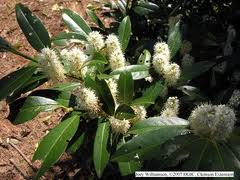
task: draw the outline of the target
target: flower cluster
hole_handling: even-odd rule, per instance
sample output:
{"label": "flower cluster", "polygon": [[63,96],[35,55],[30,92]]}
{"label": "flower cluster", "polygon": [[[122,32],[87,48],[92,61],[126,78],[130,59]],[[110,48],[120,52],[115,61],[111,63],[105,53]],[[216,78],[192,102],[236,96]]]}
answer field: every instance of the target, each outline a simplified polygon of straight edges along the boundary
{"label": "flower cluster", "polygon": [[190,123],[190,127],[192,128],[195,134],[201,136],[206,137],[220,141],[222,140],[226,140],[230,135],[234,127],[234,126],[236,119],[234,111],[232,109],[225,105],[218,105],[204,104],[195,108],[192,112],[189,118]]}
{"label": "flower cluster", "polygon": [[107,51],[107,52],[109,59],[110,66],[112,70],[126,66],[126,61],[123,52],[121,48],[121,45],[117,36],[113,34],[112,34],[108,36],[105,42],[106,43]]}
{"label": "flower cluster", "polygon": [[112,95],[115,102],[117,104],[118,89],[118,86],[116,80],[112,78],[110,78],[106,80],[107,83]]}
{"label": "flower cluster", "polygon": [[87,71],[87,66],[83,67],[84,63],[86,63],[88,59],[88,57],[81,49],[77,48],[74,48],[70,50],[65,49],[61,51],[61,55],[64,60],[65,58],[67,65],[68,63],[69,69],[69,73],[75,77],[78,78],[84,78]]}
{"label": "flower cluster", "polygon": [[145,119],[147,114],[146,110],[144,106],[134,106],[131,108],[133,108],[135,115],[135,117],[131,119],[130,120],[131,124],[135,124],[137,122]]}
{"label": "flower cluster", "polygon": [[177,81],[179,78],[181,73],[180,68],[176,63],[171,63],[170,60],[170,52],[169,48],[167,44],[163,42],[159,42],[161,43],[156,43],[156,45],[154,47],[154,53],[153,62],[153,66],[157,73],[158,73],[163,76],[167,85],[167,86],[171,87],[175,85],[176,85]]}
{"label": "flower cluster", "polygon": [[118,133],[124,134],[127,133],[128,129],[129,131],[130,125],[130,121],[128,120],[124,120],[116,119],[115,117],[111,116],[110,118],[109,116],[109,121],[113,132]]}
{"label": "flower cluster", "polygon": [[161,113],[161,116],[166,117],[177,117],[179,112],[179,101],[177,97],[169,97],[167,100]]}
{"label": "flower cluster", "polygon": [[101,109],[101,105],[99,100],[94,91],[90,89],[83,86],[77,87],[79,88],[74,89],[72,93],[76,96],[76,104],[77,102],[76,108],[83,110],[85,110],[95,114],[99,113]]}
{"label": "flower cluster", "polygon": [[234,90],[232,95],[228,102],[229,106],[233,108],[238,108],[238,107],[240,104],[240,90]]}
{"label": "flower cluster", "polygon": [[104,48],[105,44],[103,35],[98,32],[99,31],[92,31],[94,32],[90,32],[88,35],[87,40],[89,44],[89,46],[87,48],[90,54],[94,52],[98,52],[102,50]]}
{"label": "flower cluster", "polygon": [[57,54],[54,50],[47,48],[43,48],[39,56],[39,60],[40,66],[42,70],[49,78],[49,79],[55,83],[58,82],[64,82],[66,78],[65,73],[64,67],[61,62]]}

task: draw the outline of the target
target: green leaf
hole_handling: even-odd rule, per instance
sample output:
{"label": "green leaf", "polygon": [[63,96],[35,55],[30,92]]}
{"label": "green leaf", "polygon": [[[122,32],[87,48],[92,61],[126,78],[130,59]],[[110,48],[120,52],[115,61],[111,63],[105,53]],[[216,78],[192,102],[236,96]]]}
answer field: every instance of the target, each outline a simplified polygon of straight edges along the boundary
{"label": "green leaf", "polygon": [[61,32],[61,33],[52,38],[52,42],[57,45],[65,45],[71,42],[71,40],[77,40],[84,41],[88,40],[86,38],[86,36],[84,36],[81,34],[77,32]]}
{"label": "green leaf", "polygon": [[135,173],[135,171],[139,171],[141,168],[141,163],[137,161],[131,161],[127,162],[120,162],[118,163],[121,175],[121,176],[125,176]]}
{"label": "green leaf", "polygon": [[43,139],[40,143],[33,157],[33,161],[38,160],[36,159],[42,160],[42,164],[35,177],[35,179],[39,179],[59,158],[64,152],[66,150],[68,143],[76,132],[79,124],[80,117],[76,115],[75,115],[66,119],[49,132]]}
{"label": "green leaf", "polygon": [[14,122],[14,124],[18,124],[23,123],[29,120],[30,120],[36,116],[41,112],[45,112],[54,110],[58,108],[62,107],[64,106],[55,101],[51,99],[43,97],[37,96],[29,96],[20,110]]}
{"label": "green leaf", "polygon": [[[121,175],[124,176],[132,174],[136,171],[137,171],[141,169],[141,162],[139,161],[130,161],[126,162],[118,162],[118,164],[120,171]],[[118,148],[125,143],[125,142],[124,138],[121,144],[119,144]]]}
{"label": "green leaf", "polygon": [[49,35],[46,29],[43,25],[39,18],[32,14],[32,12],[26,7],[19,3],[20,4],[17,4],[15,8],[16,12],[16,16],[18,23],[31,46],[38,51],[46,47],[51,47],[51,44]]}
{"label": "green leaf", "polygon": [[185,83],[189,80],[191,80],[199,76],[210,69],[215,63],[214,62],[202,61],[200,62],[195,63],[191,66],[188,66],[182,69],[181,75],[179,81],[178,79],[178,84],[179,86]]}
{"label": "green leaf", "polygon": [[159,6],[153,3],[146,1],[148,2],[144,1],[138,1],[138,5],[133,8],[134,12],[140,15],[148,15],[150,13],[157,12],[155,11],[159,10]]}
{"label": "green leaf", "polygon": [[[165,168],[170,166],[174,166],[181,162],[182,170],[191,171],[234,171],[234,178],[228,178],[231,179],[239,179],[240,175],[239,149],[240,136],[231,136],[229,140],[225,142],[216,142],[216,140],[199,137],[191,134],[184,136],[180,137],[180,136],[176,138],[173,142],[168,145],[170,153],[168,151],[168,157],[165,159],[160,159],[163,163],[161,168]],[[162,149],[157,149],[152,155],[149,159],[153,158],[159,159],[162,154]],[[236,149],[233,148],[235,145]]]}
{"label": "green leaf", "polygon": [[131,33],[131,22],[129,16],[126,16],[122,21],[120,24],[119,29],[118,27],[118,32],[119,40],[122,46],[122,50],[125,51],[128,45],[130,39]]}
{"label": "green leaf", "polygon": [[31,77],[35,71],[36,69],[36,67],[24,67],[20,69],[16,71],[15,71],[4,77],[0,80],[0,85],[1,89],[0,94],[0,100],[4,99],[5,98],[16,91],[20,89]]}
{"label": "green leaf", "polygon": [[121,104],[120,107],[119,105],[115,113],[115,117],[118,119],[122,119],[120,120],[126,119],[130,119],[135,117],[135,114],[133,109],[129,106],[125,104]]}
{"label": "green leaf", "polygon": [[132,99],[133,99],[134,91],[134,83],[131,72],[127,71],[121,73],[118,81],[119,98],[119,99],[121,103],[127,104],[131,103]]}
{"label": "green leaf", "polygon": [[160,82],[157,82],[153,85],[152,85],[144,91],[142,97],[138,98],[134,100],[133,100],[131,104],[134,105],[145,105],[145,107],[147,107],[151,104],[154,104],[156,99],[157,99],[158,95],[159,97],[161,93],[164,89],[164,85],[163,87],[162,82],[158,81]]}
{"label": "green leaf", "polygon": [[0,36],[0,52],[11,51],[9,52],[15,51],[15,48],[8,42],[3,38]]}
{"label": "green leaf", "polygon": [[[68,144],[71,146],[68,147],[67,152],[73,153],[72,154],[77,152],[77,151],[83,143],[84,139],[85,139],[85,135],[87,134],[83,133],[70,145],[71,142]],[[72,141],[74,138],[73,136],[73,138]]]}
{"label": "green leaf", "polygon": [[64,23],[69,27],[72,31],[77,32],[82,35],[86,37],[92,30],[91,29],[83,18],[76,13],[72,11],[69,9],[64,9],[63,12],[64,12],[62,16],[63,18]]}
{"label": "green leaf", "polygon": [[33,74],[28,81],[25,82],[20,88],[16,90],[10,95],[6,98],[7,103],[11,103],[21,96],[21,95],[34,89],[38,87],[44,83],[48,80],[46,76],[44,74],[40,73],[35,73],[37,74]]}
{"label": "green leaf", "polygon": [[0,52],[4,52],[8,51],[12,53],[20,56],[24,58],[33,62],[37,63],[37,60],[33,59],[33,58],[26,55],[16,50],[13,46],[0,36]]}
{"label": "green leaf", "polygon": [[105,27],[101,20],[99,19],[95,12],[89,9],[86,10],[86,11],[88,15],[95,24],[102,29],[105,29]]}
{"label": "green leaf", "polygon": [[188,126],[189,122],[187,120],[176,117],[163,117],[159,116],[161,117],[152,117],[139,122],[134,125],[129,131],[129,133],[136,134],[141,134],[149,132],[149,131],[158,130],[168,127],[181,127],[183,128]]}
{"label": "green leaf", "polygon": [[183,91],[182,92],[188,96],[189,96],[189,100],[195,100],[204,101],[208,100],[206,99],[198,88],[191,86],[187,86],[188,85],[184,86],[181,86],[176,89]]}
{"label": "green leaf", "polygon": [[98,52],[96,52],[92,58],[92,59],[86,62],[82,67],[88,66],[92,66],[103,65],[108,63],[107,59],[100,53]]}
{"label": "green leaf", "polygon": [[94,148],[93,157],[94,165],[98,178],[101,178],[103,172],[108,163],[110,155],[108,151],[107,150],[107,146],[109,134],[109,124],[110,123],[107,122],[99,124],[96,134],[94,142]]}
{"label": "green leaf", "polygon": [[141,55],[139,57],[137,64],[142,65],[147,65],[149,68],[151,64],[150,60],[151,62],[151,53],[147,50],[145,49]]}
{"label": "green leaf", "polygon": [[120,10],[124,16],[125,16],[125,15],[127,11],[127,5],[125,1],[126,0],[118,0],[117,3],[117,5]]}
{"label": "green leaf", "polygon": [[180,20],[177,24],[176,22],[174,29],[173,27],[173,30],[170,30],[168,37],[168,39],[167,43],[170,49],[171,55],[171,57],[174,57],[180,48],[181,46],[182,41],[181,37],[180,26]]}
{"label": "green leaf", "polygon": [[152,153],[155,149],[156,148],[158,148],[164,143],[170,139],[183,133],[185,133],[186,130],[181,126],[167,126],[160,129],[147,132],[147,133],[140,134],[137,136],[133,138],[125,144],[120,147],[116,152],[112,158],[112,161],[120,161],[118,162],[124,161],[128,161],[133,160],[136,158],[136,154],[140,159],[144,159],[145,156],[147,156]]}
{"label": "green leaf", "polygon": [[93,89],[99,98],[101,103],[103,104],[102,107],[103,111],[110,115],[113,115],[115,111],[115,105],[113,97],[109,88],[105,80],[100,80],[97,78],[96,77],[95,81],[88,76],[85,79],[85,85],[88,87]]}
{"label": "green leaf", "polygon": [[125,71],[131,72],[133,80],[137,80],[145,78],[149,76],[149,67],[145,65],[130,65],[125,67],[119,68],[111,72],[110,75],[114,75],[117,79],[122,72],[127,72]]}
{"label": "green leaf", "polygon": [[58,84],[51,88],[52,90],[65,91],[70,91],[77,87],[79,87],[81,84],[77,82],[70,82],[68,83],[62,83]]}

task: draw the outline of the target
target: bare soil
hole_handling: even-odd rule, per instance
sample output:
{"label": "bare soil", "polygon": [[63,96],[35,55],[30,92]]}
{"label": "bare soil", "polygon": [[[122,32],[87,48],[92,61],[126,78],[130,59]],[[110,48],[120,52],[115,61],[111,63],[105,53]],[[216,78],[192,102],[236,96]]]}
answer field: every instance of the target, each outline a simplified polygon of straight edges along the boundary
{"label": "bare soil", "polygon": [[[21,125],[13,125],[7,118],[9,112],[8,107],[4,101],[0,101],[0,180],[6,180],[11,179],[15,180],[28,179],[32,179],[37,169],[40,165],[40,162],[36,162],[32,163],[32,168],[25,159],[31,161],[34,152],[41,138],[49,132],[58,122],[63,113],[59,111],[50,114],[48,113],[43,113],[33,120]],[[15,18],[15,4],[20,2],[29,7],[42,21],[52,36],[57,34],[66,28],[62,22],[61,17],[61,7],[69,8],[77,12],[84,17],[86,17],[85,10],[89,2],[93,0],[0,0],[0,36],[7,40],[21,51],[31,56],[37,53],[35,50],[31,48],[20,29]],[[75,175],[79,169],[74,168],[73,158],[68,155],[64,154],[60,160],[50,171],[46,173],[42,179],[55,179],[53,178],[61,179],[65,178],[69,179]],[[26,59],[7,53],[0,53],[0,78],[20,67],[21,67],[27,63]]]}

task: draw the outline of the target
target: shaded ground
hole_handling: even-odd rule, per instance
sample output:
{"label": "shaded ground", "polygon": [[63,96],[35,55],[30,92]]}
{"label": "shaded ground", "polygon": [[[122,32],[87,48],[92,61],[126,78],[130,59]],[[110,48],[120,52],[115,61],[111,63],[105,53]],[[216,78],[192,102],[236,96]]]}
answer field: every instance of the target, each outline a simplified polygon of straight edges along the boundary
{"label": "shaded ground", "polygon": [[[52,114],[42,114],[33,120],[22,125],[14,126],[6,118],[8,114],[8,107],[3,100],[0,104],[0,180],[11,179],[17,180],[24,179],[32,179],[33,174],[35,173],[33,169],[39,167],[40,163],[38,162],[33,163],[33,168],[27,162],[20,154],[23,153],[26,159],[31,160],[38,143],[43,136],[58,123],[58,121],[62,113],[60,112],[56,112]],[[79,13],[84,17],[86,17],[85,10],[87,6],[88,2],[92,2],[92,0],[86,1],[88,0],[0,0],[0,36],[1,36],[10,42],[21,51],[27,54],[32,55],[36,53],[30,46],[21,31],[16,21],[14,7],[16,3],[20,2],[28,6],[32,10],[34,14],[38,15],[51,34],[51,35],[55,35],[65,28],[61,20],[61,15],[59,7],[69,8]],[[53,167],[42,179],[51,179],[54,177],[72,177],[78,170],[73,167],[75,163],[70,163],[73,161],[69,156],[64,155],[58,164]],[[23,66],[26,62],[25,60],[17,56],[7,53],[0,53],[0,78],[13,71],[17,68]]]}

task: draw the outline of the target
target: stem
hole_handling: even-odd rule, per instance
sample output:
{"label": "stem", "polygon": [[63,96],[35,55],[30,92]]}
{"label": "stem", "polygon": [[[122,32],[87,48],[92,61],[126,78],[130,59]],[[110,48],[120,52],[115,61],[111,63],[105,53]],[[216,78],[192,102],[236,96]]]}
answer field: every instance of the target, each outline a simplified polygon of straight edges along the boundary
{"label": "stem", "polygon": [[12,50],[11,52],[22,57],[24,57],[24,58],[36,63],[37,63],[39,62],[35,59],[20,52],[16,50]]}
{"label": "stem", "polygon": [[17,51],[14,53],[20,56],[24,57],[24,58],[36,63],[37,63],[39,62],[35,59],[20,52]]}

